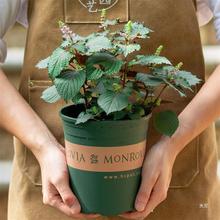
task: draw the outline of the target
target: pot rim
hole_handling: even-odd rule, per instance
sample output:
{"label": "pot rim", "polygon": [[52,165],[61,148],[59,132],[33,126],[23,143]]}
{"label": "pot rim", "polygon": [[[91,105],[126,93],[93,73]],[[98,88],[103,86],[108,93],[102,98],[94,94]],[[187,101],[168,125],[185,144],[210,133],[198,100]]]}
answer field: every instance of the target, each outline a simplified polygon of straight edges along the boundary
{"label": "pot rim", "polygon": [[[94,123],[92,124],[96,123],[100,124],[101,123],[127,123],[131,122],[144,120],[148,121],[152,116],[152,113],[151,113],[147,115],[142,117],[139,119],[117,120],[110,120],[94,121],[88,121],[82,124]],[[60,117],[67,121],[71,122],[76,121],[76,118],[65,115],[62,111],[66,108],[67,108],[71,106],[76,106],[78,105],[70,104],[72,105],[67,105],[63,107],[59,110],[59,113]]]}

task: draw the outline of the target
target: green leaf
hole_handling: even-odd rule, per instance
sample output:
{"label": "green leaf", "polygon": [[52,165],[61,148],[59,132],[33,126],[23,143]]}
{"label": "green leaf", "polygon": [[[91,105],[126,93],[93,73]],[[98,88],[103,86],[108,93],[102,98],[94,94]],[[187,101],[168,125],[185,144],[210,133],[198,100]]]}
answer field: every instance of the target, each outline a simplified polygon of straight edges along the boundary
{"label": "green leaf", "polygon": [[160,112],[155,115],[154,121],[154,125],[157,131],[167,136],[172,136],[175,132],[179,125],[179,121],[177,116],[175,112],[168,110],[166,111]]}
{"label": "green leaf", "polygon": [[108,53],[102,52],[101,53],[97,53],[89,57],[86,62],[87,78],[87,79],[91,80],[95,80],[100,78],[103,74],[110,75],[114,74],[119,72],[123,64],[123,62],[112,55]]}
{"label": "green leaf", "polygon": [[82,94],[80,93],[77,94],[77,95],[72,98],[72,102],[77,105],[78,104],[84,104],[85,102],[85,100]]}
{"label": "green leaf", "polygon": [[109,26],[113,26],[119,23],[119,19],[115,19],[111,20],[107,19],[100,25],[103,27],[107,28]]}
{"label": "green leaf", "polygon": [[73,48],[77,50],[78,52],[79,53],[83,55],[87,55],[87,49],[85,45],[85,42],[84,41],[80,41],[78,42],[73,44],[72,47]]}
{"label": "green leaf", "polygon": [[102,77],[102,76],[104,72],[100,69],[93,67],[91,67],[87,69],[87,79],[90,80],[96,80]]}
{"label": "green leaf", "polygon": [[171,76],[175,74],[177,73],[175,72],[179,71],[173,66],[161,66],[159,67],[155,67],[153,68],[153,72],[152,72],[154,75],[167,78],[169,74],[170,77]]}
{"label": "green leaf", "polygon": [[138,73],[136,76],[136,80],[141,82],[145,84],[145,86],[156,87],[162,85],[160,84],[164,84],[164,83],[163,79],[162,79],[158,77],[154,76],[144,73]]}
{"label": "green leaf", "polygon": [[61,97],[58,92],[55,86],[55,85],[52,86],[43,91],[41,98],[46,102],[50,103],[54,103],[61,99]]}
{"label": "green leaf", "polygon": [[132,111],[133,112],[128,114],[129,118],[133,120],[138,119],[139,119],[145,115],[145,111],[143,107],[139,106],[133,106]]}
{"label": "green leaf", "polygon": [[74,33],[73,35],[72,33],[71,39],[74,44],[77,42],[82,41],[80,42],[85,42],[86,38]]}
{"label": "green leaf", "polygon": [[113,46],[111,42],[107,37],[103,36],[98,36],[91,38],[87,41],[86,46],[88,48],[88,52],[92,53],[97,52],[99,52],[103,50],[107,50],[112,48]]}
{"label": "green leaf", "polygon": [[197,76],[192,74],[191,72],[183,71],[179,71],[176,73],[176,77],[180,78],[178,79],[183,79],[187,81],[189,86],[194,86],[200,83],[201,81],[201,79],[197,78]]}
{"label": "green leaf", "polygon": [[91,114],[85,112],[81,112],[78,116],[76,121],[75,124],[78,124],[87,122],[89,120],[94,118],[95,117]]}
{"label": "green leaf", "polygon": [[70,59],[73,57],[73,54],[68,51],[65,50],[61,48],[57,48],[52,54],[51,56],[50,56],[48,69],[50,78],[53,79],[58,76],[60,75],[61,71],[65,69],[69,64]]}
{"label": "green leaf", "polygon": [[171,88],[178,92],[181,97],[186,97],[186,95],[183,90],[182,87],[179,86],[174,84],[174,83],[169,82],[167,79],[163,78],[163,81]]}
{"label": "green leaf", "polygon": [[98,99],[98,105],[105,111],[107,115],[113,112],[120,111],[128,106],[129,102],[128,100],[128,96],[127,96],[123,93],[116,93],[112,91],[107,91],[107,92],[101,95]]}
{"label": "green leaf", "polygon": [[129,39],[132,40],[136,38],[147,38],[150,32],[152,32],[152,30],[146,27],[141,23],[135,22],[130,22],[129,24],[129,22],[125,25],[124,30],[124,32],[127,34]]}
{"label": "green leaf", "polygon": [[50,57],[46,57],[48,58],[42,60],[39,62],[38,63],[36,66],[38,69],[44,69],[48,68],[48,64],[49,64]]}
{"label": "green leaf", "polygon": [[154,55],[144,56],[146,55],[137,55],[136,59],[131,61],[129,64],[129,66],[138,65],[146,66],[159,65],[163,64],[170,65],[171,65],[171,62],[165,57]]}
{"label": "green leaf", "polygon": [[60,96],[65,100],[69,100],[74,98],[79,92],[81,88],[85,82],[86,76],[85,72],[82,70],[78,71],[68,70],[64,72],[59,76],[59,77],[54,80],[54,83]]}
{"label": "green leaf", "polygon": [[127,114],[127,112],[123,111],[119,111],[111,113],[113,114],[113,120],[122,120]]}
{"label": "green leaf", "polygon": [[136,51],[139,51],[141,48],[139,44],[130,44],[126,45],[122,44],[116,44],[116,48],[118,48],[118,53],[122,54],[126,57],[130,54]]}
{"label": "green leaf", "polygon": [[60,47],[64,49],[71,46],[72,44],[73,43],[69,40],[65,40],[61,43]]}

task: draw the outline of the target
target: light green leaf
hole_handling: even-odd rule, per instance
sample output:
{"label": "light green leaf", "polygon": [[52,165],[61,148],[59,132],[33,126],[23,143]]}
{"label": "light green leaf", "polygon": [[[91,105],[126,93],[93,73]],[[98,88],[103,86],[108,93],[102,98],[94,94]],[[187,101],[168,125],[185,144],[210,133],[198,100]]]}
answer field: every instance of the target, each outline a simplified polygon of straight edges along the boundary
{"label": "light green leaf", "polygon": [[78,116],[76,121],[75,124],[78,124],[87,122],[89,120],[94,118],[95,117],[91,114],[85,112],[81,112]]}
{"label": "light green leaf", "polygon": [[77,42],[82,41],[80,42],[84,42],[86,38],[81,36],[74,33],[73,35],[72,33],[71,39],[74,44]]}
{"label": "light green leaf", "polygon": [[176,83],[172,83],[170,82],[165,78],[163,78],[163,81],[171,88],[178,92],[181,97],[186,97],[186,95],[183,90],[182,87],[181,87],[177,85],[174,84]]}
{"label": "light green leaf", "polygon": [[73,54],[68,51],[65,50],[61,48],[57,48],[52,54],[51,56],[50,56],[48,69],[50,78],[54,79],[56,77],[60,75],[61,71],[65,69],[69,64],[70,59],[73,57]]}
{"label": "light green leaf", "polygon": [[48,68],[48,64],[49,64],[50,57],[46,57],[48,58],[42,60],[39,62],[38,63],[36,66],[38,69],[44,69]]}
{"label": "light green leaf", "polygon": [[162,79],[158,77],[154,76],[144,73],[138,73],[135,78],[136,78],[136,80],[141,82],[145,84],[145,86],[156,87],[162,85],[160,84],[164,84],[164,83],[163,79]]}
{"label": "light green leaf", "polygon": [[128,100],[128,96],[127,96],[123,93],[116,93],[112,91],[107,91],[107,92],[101,95],[98,99],[98,105],[105,111],[107,115],[113,112],[120,111],[128,106],[129,102]]}
{"label": "light green leaf", "polygon": [[107,37],[103,36],[97,36],[93,38],[91,38],[87,41],[86,46],[88,48],[88,52],[94,53],[95,52],[99,52],[103,50],[107,50],[112,48],[113,46],[111,42]]}
{"label": "light green leaf", "polygon": [[175,132],[179,125],[179,121],[177,116],[175,112],[168,110],[166,111],[160,112],[155,115],[154,121],[154,125],[157,131],[167,136],[172,136]]}
{"label": "light green leaf", "polygon": [[86,64],[87,77],[89,80],[93,80],[98,79],[104,74],[107,75],[111,75],[119,72],[123,64],[123,62],[112,55],[108,53],[102,52],[101,53],[97,53],[91,56],[87,59]]}
{"label": "light green leaf", "polygon": [[65,100],[69,100],[74,98],[79,92],[81,88],[85,82],[86,76],[85,72],[82,70],[78,71],[68,70],[64,72],[58,77],[54,80],[54,83],[60,96]]}
{"label": "light green leaf", "polygon": [[171,62],[165,57],[154,55],[144,56],[146,55],[137,55],[136,59],[131,61],[129,64],[129,66],[138,65],[148,66],[157,65],[165,64],[167,65],[171,65]]}
{"label": "light green leaf", "polygon": [[61,99],[61,97],[58,92],[55,86],[55,85],[52,86],[43,91],[41,98],[46,102],[50,103],[54,103]]}
{"label": "light green leaf", "polygon": [[131,40],[135,39],[136,38],[147,38],[150,32],[152,32],[152,30],[146,27],[141,23],[135,22],[130,22],[130,24],[128,23],[125,25],[124,30],[125,33],[128,34],[128,38]]}
{"label": "light green leaf", "polygon": [[65,40],[61,43],[60,47],[65,49],[66,48],[72,45],[72,42],[69,40]]}
{"label": "light green leaf", "polygon": [[100,78],[101,78],[104,73],[102,70],[91,66],[92,67],[87,68],[87,79],[90,80],[96,80]]}
{"label": "light green leaf", "polygon": [[183,79],[184,79],[188,82],[189,86],[194,86],[200,83],[201,81],[201,79],[197,78],[197,76],[192,74],[191,72],[183,71],[179,71],[176,73],[176,77]]}
{"label": "light green leaf", "polygon": [[107,19],[101,24],[102,27],[106,27],[107,29],[108,26],[112,26],[118,24],[119,23],[119,19],[115,19],[111,20]]}
{"label": "light green leaf", "polygon": [[126,45],[122,44],[116,44],[116,48],[118,48],[118,52],[121,54],[122,54],[126,57],[130,54],[134,52],[135,51],[139,51],[141,48],[139,44],[130,44]]}
{"label": "light green leaf", "polygon": [[87,49],[85,45],[85,43],[80,41],[81,42],[78,42],[72,45],[72,48],[76,49],[79,53],[83,55],[87,55]]}

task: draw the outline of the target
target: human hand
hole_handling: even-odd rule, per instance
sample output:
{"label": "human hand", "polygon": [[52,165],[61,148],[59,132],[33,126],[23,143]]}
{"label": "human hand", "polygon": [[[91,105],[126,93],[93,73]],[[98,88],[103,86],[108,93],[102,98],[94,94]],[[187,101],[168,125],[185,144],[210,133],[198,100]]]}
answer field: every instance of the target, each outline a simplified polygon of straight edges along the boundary
{"label": "human hand", "polygon": [[75,218],[95,218],[101,216],[97,214],[86,214],[80,213],[81,209],[79,202],[76,197],[71,190],[69,186],[69,178],[66,161],[65,156],[65,152],[63,147],[57,143],[49,144],[44,150],[38,158],[40,164],[42,177],[42,185],[43,203],[51,206],[56,208],[68,216]]}
{"label": "human hand", "polygon": [[137,194],[135,202],[135,208],[137,211],[123,213],[118,216],[120,216],[129,219],[143,219],[147,217],[161,202],[165,200],[167,196],[167,192],[170,184],[172,174],[172,170],[175,159],[178,153],[169,145],[167,141],[161,140],[149,150],[144,161],[141,175],[142,175],[141,185]]}

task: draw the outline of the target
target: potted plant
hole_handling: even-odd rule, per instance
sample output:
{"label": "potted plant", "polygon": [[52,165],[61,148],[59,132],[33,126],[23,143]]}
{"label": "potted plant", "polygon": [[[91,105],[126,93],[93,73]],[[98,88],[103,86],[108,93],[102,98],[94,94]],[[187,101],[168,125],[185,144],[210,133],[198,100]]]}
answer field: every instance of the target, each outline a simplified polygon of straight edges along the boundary
{"label": "potted plant", "polygon": [[[120,31],[114,29],[120,23],[119,19],[111,20],[106,19],[106,11],[102,10],[100,24],[97,31],[87,36],[80,36],[72,31],[63,22],[59,22],[60,27],[63,35],[61,44],[52,53],[49,57],[36,64],[39,69],[47,68],[49,77],[52,82],[52,86],[43,91],[42,98],[49,103],[53,103],[63,98],[68,104],[61,109],[60,114],[63,122],[67,162],[70,175],[70,183],[73,191],[79,200],[82,208],[82,213],[98,213],[109,216],[116,215],[128,211],[134,210],[134,203],[141,179],[141,169],[146,150],[146,139],[148,124],[153,109],[164,103],[161,97],[166,88],[171,88],[178,92],[181,96],[185,96],[184,89],[192,90],[192,87],[199,83],[200,79],[191,73],[181,69],[182,62],[174,66],[166,57],[160,55],[163,47],[159,45],[154,54],[135,55],[141,48],[139,41],[148,37],[152,30],[145,27],[143,23],[128,21]],[[178,119],[176,113],[168,110],[155,114],[154,125],[157,130],[165,135],[171,136],[178,127]],[[145,72],[139,72],[135,69],[142,66]]]}

